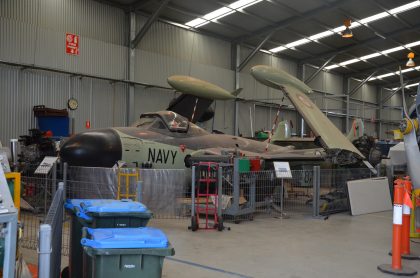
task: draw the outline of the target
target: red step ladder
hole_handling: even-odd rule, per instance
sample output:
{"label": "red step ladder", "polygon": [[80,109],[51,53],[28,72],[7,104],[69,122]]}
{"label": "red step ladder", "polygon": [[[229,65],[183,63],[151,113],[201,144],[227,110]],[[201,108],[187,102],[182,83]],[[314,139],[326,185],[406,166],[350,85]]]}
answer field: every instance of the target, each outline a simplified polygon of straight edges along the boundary
{"label": "red step ladder", "polygon": [[219,204],[221,197],[221,192],[219,193],[219,164],[214,162],[201,162],[193,165],[192,186],[192,207],[191,230],[194,231],[201,229],[206,230],[215,230],[222,231],[224,227],[221,213],[219,210]]}

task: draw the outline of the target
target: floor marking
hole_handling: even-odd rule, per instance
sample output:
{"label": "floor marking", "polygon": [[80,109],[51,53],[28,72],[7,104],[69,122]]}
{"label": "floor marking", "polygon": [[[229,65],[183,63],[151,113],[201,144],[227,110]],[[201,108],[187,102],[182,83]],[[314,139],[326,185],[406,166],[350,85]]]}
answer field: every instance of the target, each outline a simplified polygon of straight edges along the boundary
{"label": "floor marking", "polygon": [[226,274],[231,275],[242,278],[253,278],[252,276],[248,276],[233,272],[228,271],[221,269],[208,266],[192,262],[174,258],[170,257],[165,258],[168,260],[169,260],[194,266],[201,268],[218,272]]}

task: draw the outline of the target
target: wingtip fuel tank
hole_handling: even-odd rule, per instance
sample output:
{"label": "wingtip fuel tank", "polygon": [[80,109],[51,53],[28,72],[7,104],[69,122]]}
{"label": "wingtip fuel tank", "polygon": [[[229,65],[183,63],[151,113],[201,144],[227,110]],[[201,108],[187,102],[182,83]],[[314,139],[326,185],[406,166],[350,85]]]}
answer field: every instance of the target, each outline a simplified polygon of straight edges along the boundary
{"label": "wingtip fuel tank", "polygon": [[289,85],[294,87],[308,94],[312,93],[312,89],[301,81],[295,77],[282,70],[273,68],[269,66],[262,65],[258,65],[251,68],[251,74],[256,80],[265,85],[271,87],[275,88],[280,89],[285,85]]}
{"label": "wingtip fuel tank", "polygon": [[203,80],[198,79],[190,76],[178,75],[174,75],[167,78],[167,83],[175,89],[183,93],[193,95],[201,98],[213,100],[221,100],[236,99],[237,92],[232,93],[216,85]]}

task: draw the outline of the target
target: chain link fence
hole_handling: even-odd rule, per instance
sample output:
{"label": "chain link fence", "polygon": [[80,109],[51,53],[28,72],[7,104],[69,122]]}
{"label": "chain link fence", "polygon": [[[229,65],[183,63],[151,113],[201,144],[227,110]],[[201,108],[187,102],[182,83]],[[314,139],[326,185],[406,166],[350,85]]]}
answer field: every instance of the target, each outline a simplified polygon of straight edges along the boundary
{"label": "chain link fence", "polygon": [[[278,178],[275,171],[253,171],[242,172],[236,171],[234,165],[222,165],[222,202],[223,216],[226,221],[239,222],[245,220],[251,220],[255,217],[289,217],[326,215],[349,210],[346,181],[371,177],[375,175],[368,169],[325,169],[313,168],[291,171],[292,178]],[[191,170],[170,170],[140,169],[141,193],[141,200],[153,213],[153,218],[166,219],[187,219],[191,217]],[[40,223],[44,222],[55,192],[57,183],[64,179],[58,174],[58,178],[27,176],[22,176],[22,202],[21,221],[24,225],[23,236],[21,241],[22,247],[33,249],[38,247],[38,233]],[[64,189],[66,198],[108,198],[115,199],[117,195],[118,173],[117,169],[97,168],[69,167],[64,182]],[[62,234],[62,254],[67,256],[69,245],[69,216],[63,221]],[[134,180],[130,180],[130,190],[134,191],[138,188]]]}

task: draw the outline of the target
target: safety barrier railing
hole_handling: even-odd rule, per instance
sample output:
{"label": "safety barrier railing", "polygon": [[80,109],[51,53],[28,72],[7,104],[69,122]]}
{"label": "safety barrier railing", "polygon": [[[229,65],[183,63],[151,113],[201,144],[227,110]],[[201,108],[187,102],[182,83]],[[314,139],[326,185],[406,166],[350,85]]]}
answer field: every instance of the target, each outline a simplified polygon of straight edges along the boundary
{"label": "safety barrier railing", "polygon": [[56,191],[50,207],[46,216],[44,223],[40,225],[39,235],[38,260],[38,277],[49,278],[53,278],[60,277],[61,266],[62,240],[62,235],[64,215],[64,184],[60,183],[57,191]]}
{"label": "safety barrier railing", "polygon": [[[317,167],[306,167],[300,170],[291,170],[292,177],[287,179],[277,178],[275,171],[257,171],[235,172],[234,167],[225,164],[222,168],[222,205],[224,219],[238,222],[256,217],[278,217],[319,216],[348,210],[348,203],[346,182],[350,180],[373,177],[374,173],[368,169],[321,169]],[[53,202],[54,182],[63,181],[65,185],[64,189],[65,198],[117,198],[117,169],[102,168],[68,167],[66,180],[59,174],[56,179],[37,177],[22,177],[22,207],[21,218],[24,228],[20,246],[35,250],[38,246],[38,234],[40,223],[44,223],[49,209]],[[140,169],[141,192],[141,201],[153,212],[154,219],[187,219],[191,217],[191,170],[182,170]],[[62,229],[62,255],[68,255],[69,229],[69,221],[64,221]],[[138,184],[132,183],[133,192],[137,190]]]}

